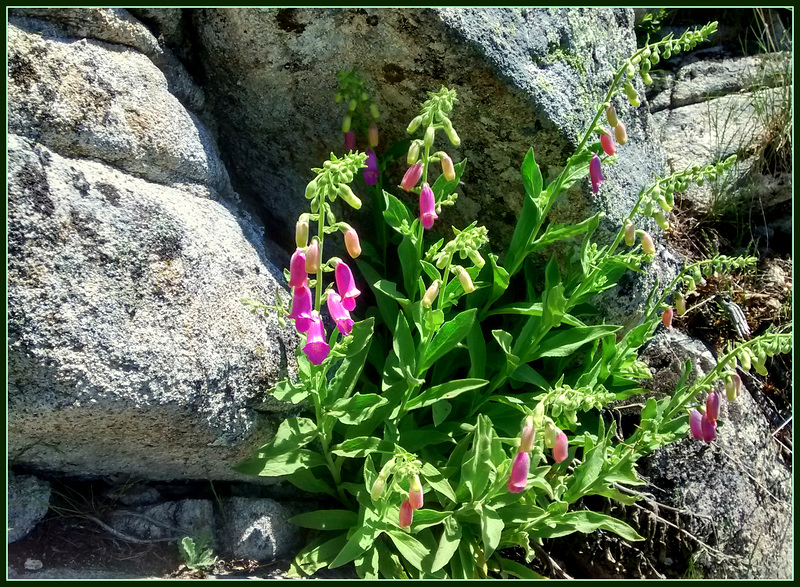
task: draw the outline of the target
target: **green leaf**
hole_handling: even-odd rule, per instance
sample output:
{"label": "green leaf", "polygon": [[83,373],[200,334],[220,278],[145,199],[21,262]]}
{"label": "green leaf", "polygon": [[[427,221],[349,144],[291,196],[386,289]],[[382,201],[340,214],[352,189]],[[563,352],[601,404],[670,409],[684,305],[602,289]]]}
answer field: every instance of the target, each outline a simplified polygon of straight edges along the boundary
{"label": "green leaf", "polygon": [[376,541],[375,546],[379,554],[380,566],[380,570],[384,577],[390,579],[407,579],[409,578],[397,554],[391,552],[387,546],[381,541]]}
{"label": "green leaf", "polygon": [[485,467],[490,466],[491,446],[493,431],[489,418],[481,414],[478,418],[478,422],[474,432],[472,448],[467,454],[462,470],[462,481],[466,486],[473,501],[478,501],[487,485],[489,476]]}
{"label": "green leaf", "polygon": [[600,325],[596,326],[575,327],[548,333],[530,356],[525,358],[529,361],[544,357],[565,357],[570,355],[582,346],[596,339],[617,331],[621,327],[608,325]]}
{"label": "green leaf", "polygon": [[318,479],[310,469],[300,469],[286,476],[286,480],[301,490],[311,493],[326,493],[335,496],[335,492],[329,484],[322,480]]}
{"label": "green leaf", "polygon": [[362,526],[353,534],[333,561],[327,566],[332,569],[339,567],[347,563],[352,561],[370,548],[374,541],[380,534],[382,530],[366,526]]}
{"label": "green leaf", "polygon": [[527,579],[536,580],[545,578],[526,566],[514,561],[501,557],[496,557],[501,567],[501,572],[509,574],[521,579]]}
{"label": "green leaf", "polygon": [[356,425],[371,417],[375,409],[388,403],[388,400],[375,394],[356,394],[349,398],[339,400],[333,405],[329,414],[345,425]]}
{"label": "green leaf", "polygon": [[381,277],[375,269],[365,261],[359,258],[356,262],[360,272],[373,292],[382,318],[385,324],[391,328],[395,325],[397,314],[399,310],[397,303],[391,298],[375,287],[375,283],[379,282]]}
{"label": "green leaf", "polygon": [[481,507],[481,529],[484,552],[484,556],[488,559],[499,545],[504,523],[497,511],[487,506]]}
{"label": "green leaf", "polygon": [[393,349],[400,361],[401,369],[408,370],[413,373],[416,365],[416,358],[415,347],[409,326],[403,313],[401,311],[397,316],[394,330]]}
{"label": "green leaf", "polygon": [[622,521],[607,515],[596,512],[583,510],[565,513],[558,522],[570,525],[576,530],[583,533],[590,533],[600,529],[616,533],[623,538],[630,541],[638,541],[645,540],[632,527]]}
{"label": "green leaf", "polygon": [[449,517],[444,520],[444,527],[432,565],[432,571],[437,571],[445,566],[453,556],[457,550],[462,534],[461,527],[453,517]]}
{"label": "green leaf", "polygon": [[531,384],[545,390],[550,388],[550,384],[528,364],[525,363],[518,366],[511,375],[510,378],[513,380]]}
{"label": "green leaf", "polygon": [[452,512],[446,511],[439,511],[428,509],[419,509],[413,513],[413,531],[416,532],[423,529],[441,524],[443,521],[452,516]]}
{"label": "green leaf", "polygon": [[492,330],[493,336],[504,352],[506,357],[505,374],[513,373],[519,363],[519,357],[514,354],[512,349],[513,345],[513,338],[511,334],[501,329]]}
{"label": "green leaf", "polygon": [[567,224],[563,225],[557,224],[549,224],[543,235],[532,244],[531,251],[538,249],[557,241],[579,235],[585,232],[592,233],[598,227],[602,212],[595,215],[576,224]]}
{"label": "green leaf", "polygon": [[[541,302],[535,303],[513,303],[491,311],[487,315],[517,315],[542,316],[543,312],[543,306]],[[564,314],[561,321],[572,326],[586,326],[583,322],[569,314]]]}
{"label": "green leaf", "polygon": [[272,477],[288,475],[302,469],[326,465],[325,459],[318,453],[305,449],[300,449],[274,456],[268,459],[262,458],[247,459],[235,465],[233,469],[242,474]]}
{"label": "green leaf", "polygon": [[[416,240],[410,236],[404,236],[398,248],[398,256],[400,260],[403,277],[404,285],[407,295],[413,299],[413,295],[421,272],[420,253],[416,245]],[[420,221],[414,220],[415,225]]]}
{"label": "green leaf", "polygon": [[463,159],[454,165],[455,176],[453,180],[447,181],[443,174],[439,175],[431,188],[435,195],[436,202],[440,202],[446,198],[457,188],[464,170],[467,160]]}
{"label": "green leaf", "polygon": [[467,334],[472,327],[478,309],[473,308],[457,315],[453,320],[446,322],[435,336],[425,351],[424,358],[419,362],[418,373],[422,373],[432,366],[437,360],[441,358],[454,348]]}
{"label": "green leaf", "polygon": [[[310,543],[302,550],[298,553],[293,562],[289,576],[298,577],[309,575],[326,566],[334,559],[346,543],[347,539],[346,534],[342,534],[326,541],[326,536],[321,536]],[[301,573],[297,573],[298,569]]]}
{"label": "green leaf", "polygon": [[479,322],[475,322],[468,333],[466,338],[470,361],[470,368],[468,374],[469,378],[481,378],[485,376],[486,358],[486,343]]}
{"label": "green leaf", "polygon": [[350,340],[345,357],[337,369],[334,377],[328,387],[328,396],[325,400],[329,403],[349,396],[360,376],[367,358],[371,344],[374,326],[374,318],[370,317],[354,324],[352,331],[348,338]]}
{"label": "green leaf", "polygon": [[535,236],[534,232],[541,218],[541,209],[537,201],[542,187],[542,176],[534,157],[532,147],[525,156],[522,167],[522,177],[525,194],[521,213],[516,225],[505,261],[504,266],[509,275],[514,275],[519,269],[528,252],[528,248]]}
{"label": "green leaf", "polygon": [[273,388],[268,391],[268,393],[280,401],[290,402],[294,404],[297,404],[304,400],[308,395],[308,391],[303,384],[295,384],[287,379],[280,382]]}
{"label": "green leaf", "polygon": [[500,517],[505,524],[514,525],[526,524],[544,516],[547,514],[542,508],[533,505],[520,503],[514,503],[503,507],[495,506]]}
{"label": "green leaf", "polygon": [[452,399],[465,392],[480,388],[488,384],[488,381],[483,379],[463,379],[459,380],[451,381],[429,388],[410,400],[407,404],[407,410],[411,410],[428,406],[433,404],[443,399]]}
{"label": "green leaf", "polygon": [[317,428],[313,421],[307,418],[299,417],[291,417],[281,422],[275,435],[271,441],[259,449],[256,457],[261,458],[268,459],[303,446],[307,444],[316,438],[318,434]]}
{"label": "green leaf", "polygon": [[380,280],[375,282],[373,288],[381,292],[390,298],[398,302],[403,307],[409,303],[409,300],[400,293],[397,289],[397,285],[391,281],[385,280]]}
{"label": "green leaf", "polygon": [[493,254],[489,254],[490,264],[491,262],[493,280],[491,292],[486,302],[487,307],[500,298],[509,286],[510,276],[507,270],[497,264],[497,256]]}
{"label": "green leaf", "polygon": [[334,446],[331,451],[334,455],[349,457],[363,457],[372,452],[394,453],[394,444],[390,442],[373,437],[358,437],[346,440],[340,444]]}
{"label": "green leaf", "polygon": [[404,226],[409,229],[413,220],[410,213],[404,203],[394,196],[384,190],[383,193],[386,205],[383,215],[386,223],[394,229],[402,234],[408,233],[400,229]]}
{"label": "green leaf", "polygon": [[602,418],[599,418],[600,431],[598,434],[598,445],[592,446],[591,438],[587,435],[585,436],[584,453],[583,462],[575,468],[572,478],[572,483],[562,498],[566,503],[571,503],[582,497],[588,491],[598,478],[605,462],[605,447],[604,426]]}
{"label": "green leaf", "polygon": [[452,487],[447,479],[436,467],[431,464],[426,462],[423,466],[421,471],[426,481],[432,488],[445,496],[452,501],[456,503],[456,496]]}
{"label": "green leaf", "polygon": [[422,544],[410,534],[397,530],[388,530],[387,533],[397,549],[404,558],[410,562],[413,566],[421,571],[423,570],[423,560],[429,554]]}
{"label": "green leaf", "polygon": [[358,513],[348,510],[318,510],[311,512],[307,512],[293,517],[288,520],[299,527],[321,530],[346,530],[358,524]]}
{"label": "green leaf", "polygon": [[452,412],[452,405],[447,400],[441,400],[433,404],[432,409],[432,415],[434,426],[438,426],[447,419],[447,416]]}
{"label": "green leaf", "polygon": [[360,579],[375,580],[380,578],[379,573],[380,568],[379,555],[378,550],[374,548],[367,551],[360,557],[355,560],[356,571]]}

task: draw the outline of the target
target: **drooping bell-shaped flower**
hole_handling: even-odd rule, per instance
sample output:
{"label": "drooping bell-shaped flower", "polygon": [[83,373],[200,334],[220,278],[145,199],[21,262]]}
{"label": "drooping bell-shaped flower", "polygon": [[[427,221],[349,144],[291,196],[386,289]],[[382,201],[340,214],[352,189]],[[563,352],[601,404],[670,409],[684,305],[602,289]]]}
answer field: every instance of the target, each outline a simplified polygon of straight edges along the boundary
{"label": "drooping bell-shaped flower", "polygon": [[465,293],[469,294],[475,291],[475,287],[470,275],[463,267],[457,266],[456,269],[459,280]]}
{"label": "drooping bell-shaped flower", "polygon": [[616,127],[619,122],[615,109],[613,105],[609,104],[606,109],[606,117],[608,122],[611,127]]}
{"label": "drooping bell-shaped flower", "polygon": [[305,214],[301,214],[296,224],[296,244],[298,248],[304,248],[308,246],[309,226],[308,216]]}
{"label": "drooping bell-shaped flower", "polygon": [[342,299],[342,306],[347,310],[352,312],[355,308],[355,298],[360,295],[360,291],[356,288],[351,270],[345,263],[340,262],[336,265],[335,272],[335,278],[338,292]]}
{"label": "drooping bell-shaped flower", "polygon": [[328,296],[327,303],[329,311],[338,329],[344,336],[348,336],[352,331],[354,323],[350,316],[350,313],[346,310],[342,304],[342,299],[339,294],[334,291],[331,291]]}
{"label": "drooping bell-shaped flower", "polygon": [[369,147],[375,147],[378,145],[379,141],[378,127],[374,124],[369,126],[368,133]]}
{"label": "drooping bell-shaped flower", "polygon": [[629,220],[627,220],[624,229],[624,239],[627,246],[632,247],[635,243],[635,225]]}
{"label": "drooping bell-shaped flower", "polygon": [[735,401],[738,397],[740,393],[742,383],[741,378],[738,373],[734,373],[730,378],[726,379],[725,385],[726,391],[726,396],[729,401]]}
{"label": "drooping bell-shaped flower", "polygon": [[434,222],[438,217],[435,208],[435,199],[433,191],[427,183],[425,183],[420,193],[420,220],[424,229],[429,229],[433,227]]}
{"label": "drooping bell-shaped flower", "polygon": [[554,448],[558,431],[553,422],[549,420],[549,418],[544,427],[544,442],[546,448]]}
{"label": "drooping bell-shaped flower", "polygon": [[614,128],[616,140],[619,145],[625,145],[628,139],[625,125],[620,121]]}
{"label": "drooping bell-shaped flower", "polygon": [[509,493],[518,493],[525,490],[527,483],[527,479],[530,467],[530,457],[528,452],[518,452],[513,462],[510,476],[507,485]]}
{"label": "drooping bell-shaped flower", "polygon": [[605,180],[601,170],[601,162],[598,156],[594,154],[591,159],[589,169],[590,177],[593,193],[597,194],[600,184]]}
{"label": "drooping bell-shaped flower", "polygon": [[654,243],[651,236],[645,231],[641,231],[640,236],[641,243],[643,251],[649,255],[655,255],[655,248]]}
{"label": "drooping bell-shaped flower", "polygon": [[605,153],[610,156],[615,154],[616,146],[615,148],[614,142],[610,134],[605,131],[601,133],[600,139],[601,145]]}
{"label": "drooping bell-shaped flower", "polygon": [[423,505],[423,492],[419,477],[416,473],[411,479],[409,491],[409,497],[408,502],[410,503],[412,510],[420,509]]}
{"label": "drooping bell-shaped flower", "polygon": [[306,260],[305,252],[302,249],[298,248],[292,256],[290,263],[290,273],[289,286],[293,288],[303,287],[307,285]]}
{"label": "drooping bell-shaped flower", "polygon": [[716,421],[709,421],[706,414],[703,414],[701,418],[701,423],[703,439],[706,443],[709,443],[715,439],[717,433],[715,433],[717,425]]}
{"label": "drooping bell-shaped flower", "polygon": [[422,299],[422,306],[426,308],[431,308],[434,301],[438,295],[439,291],[440,284],[439,280],[435,280],[427,289]]}
{"label": "drooping bell-shaped flower", "polygon": [[312,274],[316,273],[319,268],[321,253],[318,239],[315,236],[306,251],[305,258],[305,265],[306,273]]}
{"label": "drooping bell-shaped flower", "polygon": [[320,364],[329,356],[330,348],[325,338],[325,332],[321,317],[317,312],[312,312],[312,316],[307,334],[307,342],[303,349],[309,360],[312,364],[316,365]]}
{"label": "drooping bell-shaped flower", "polygon": [[406,191],[411,191],[420,180],[422,173],[422,163],[416,163],[409,167],[401,181],[400,187]]}
{"label": "drooping bell-shaped flower", "polygon": [[679,292],[675,295],[675,304],[676,310],[679,316],[683,316],[687,310],[685,297]]}
{"label": "drooping bell-shaped flower", "polygon": [[719,394],[715,391],[711,391],[707,396],[706,405],[706,417],[708,421],[712,422],[716,422],[719,416],[720,402],[720,398]]}
{"label": "drooping bell-shaped flower", "polygon": [[405,528],[411,525],[413,518],[413,509],[409,500],[405,500],[402,504],[400,508],[399,517],[399,525],[401,528]]}
{"label": "drooping bell-shaped flower", "polygon": [[533,423],[533,416],[528,416],[525,421],[520,436],[519,452],[530,452],[532,449],[535,436],[535,429]]}
{"label": "drooping bell-shaped flower", "polygon": [[376,154],[371,150],[367,150],[366,168],[362,172],[362,176],[366,185],[370,186],[374,186],[377,182],[380,174],[378,168]]}
{"label": "drooping bell-shaped flower", "polygon": [[552,451],[553,459],[558,463],[564,462],[568,455],[568,440],[566,434],[560,430],[556,437],[555,445]]}
{"label": "drooping bell-shaped flower", "polygon": [[703,439],[702,420],[702,415],[697,409],[693,409],[690,413],[689,421],[691,433],[693,438],[697,440]]}
{"label": "drooping bell-shaped flower", "polygon": [[360,239],[356,231],[352,227],[348,227],[344,233],[345,246],[348,253],[352,258],[357,258],[361,253]]}
{"label": "drooping bell-shaped flower", "polygon": [[453,181],[456,175],[453,162],[451,158],[447,154],[443,154],[441,160],[442,172],[444,176],[447,181]]}
{"label": "drooping bell-shaped flower", "polygon": [[345,134],[345,144],[344,148],[346,152],[354,151],[356,146],[356,139],[354,130],[350,129]]}
{"label": "drooping bell-shaped flower", "polygon": [[301,333],[307,332],[311,326],[313,318],[312,313],[313,306],[312,303],[312,296],[307,284],[299,287],[293,288],[292,307],[291,312],[287,317],[294,320],[297,331]]}
{"label": "drooping bell-shaped flower", "polygon": [[666,328],[671,329],[672,327],[672,322],[674,311],[672,308],[667,308],[662,315],[662,323]]}

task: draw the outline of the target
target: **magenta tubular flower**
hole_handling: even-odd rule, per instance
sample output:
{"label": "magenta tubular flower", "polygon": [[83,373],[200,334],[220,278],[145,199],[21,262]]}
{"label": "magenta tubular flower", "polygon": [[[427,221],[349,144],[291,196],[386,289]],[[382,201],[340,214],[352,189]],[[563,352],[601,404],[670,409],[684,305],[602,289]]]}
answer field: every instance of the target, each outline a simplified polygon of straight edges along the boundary
{"label": "magenta tubular flower", "polygon": [[327,302],[328,308],[332,318],[333,318],[339,331],[345,336],[347,336],[351,333],[354,323],[350,316],[349,312],[343,307],[340,295],[334,291],[331,291],[328,296]]}
{"label": "magenta tubular flower", "polygon": [[435,198],[432,190],[426,182],[425,182],[420,193],[420,221],[425,229],[429,229],[433,227],[434,222],[438,217],[435,210]]}
{"label": "magenta tubular flower", "polygon": [[593,193],[597,194],[600,184],[604,181],[604,177],[601,170],[601,162],[598,156],[595,154],[591,159],[589,168],[591,184],[592,184]]}
{"label": "magenta tubular flower", "polygon": [[406,191],[411,191],[420,180],[422,173],[422,163],[417,163],[408,168],[401,182],[400,187]]}
{"label": "magenta tubular flower", "polygon": [[319,365],[326,359],[330,351],[330,348],[325,338],[325,330],[321,318],[318,313],[312,311],[312,316],[307,334],[307,344],[303,347],[303,351],[314,365]]}
{"label": "magenta tubular flower", "polygon": [[552,450],[553,459],[558,463],[564,462],[568,455],[568,440],[566,435],[562,430],[557,434],[555,445]]}
{"label": "magenta tubular flower", "polygon": [[610,134],[603,132],[600,138],[601,145],[605,153],[610,156],[615,154],[616,146],[615,148],[614,142]]}
{"label": "magenta tubular flower", "polygon": [[662,323],[666,328],[671,329],[672,327],[672,322],[674,311],[672,308],[667,308],[662,315]]}
{"label": "magenta tubular flower", "polygon": [[336,265],[335,272],[335,278],[338,292],[342,299],[342,306],[348,311],[353,311],[355,308],[355,298],[360,295],[360,291],[356,288],[351,270],[345,263],[340,262]]}
{"label": "magenta tubular flower", "polygon": [[371,150],[366,151],[367,156],[366,163],[367,167],[362,172],[362,176],[366,185],[370,186],[374,186],[377,182],[380,174],[378,170],[376,154]]}
{"label": "magenta tubular flower", "polygon": [[412,509],[415,510],[422,508],[424,502],[423,497],[423,493],[420,481],[418,475],[414,475],[411,480],[409,491],[409,497],[408,501]]}
{"label": "magenta tubular flower", "polygon": [[349,152],[355,150],[356,142],[355,131],[351,129],[345,133],[345,151]]}
{"label": "magenta tubular flower", "polygon": [[413,509],[409,500],[405,500],[402,504],[400,508],[399,517],[399,525],[401,528],[405,528],[411,525],[413,518]]}
{"label": "magenta tubular flower", "polygon": [[720,395],[715,391],[713,391],[708,394],[706,402],[706,417],[708,421],[712,422],[716,422],[719,416],[720,402]]}
{"label": "magenta tubular flower", "polygon": [[518,493],[525,490],[527,483],[527,479],[530,467],[530,457],[528,452],[518,452],[513,462],[510,476],[507,485],[509,492],[514,493]]}
{"label": "magenta tubular flower", "polygon": [[305,252],[301,249],[297,249],[291,258],[290,265],[290,273],[289,286],[294,288],[303,287],[307,285],[306,261]]}
{"label": "magenta tubular flower", "polygon": [[691,433],[693,438],[697,440],[703,439],[702,419],[702,415],[697,409],[693,409],[690,413],[690,417],[689,420]]}
{"label": "magenta tubular flower", "polygon": [[310,290],[306,285],[293,289],[292,309],[290,314],[287,317],[294,320],[297,331],[301,333],[305,333],[309,330],[313,318],[312,313],[312,298]]}
{"label": "magenta tubular flower", "polygon": [[715,432],[717,425],[716,421],[712,422],[708,420],[706,414],[703,414],[701,420],[701,424],[703,439],[706,443],[709,443],[715,439]]}

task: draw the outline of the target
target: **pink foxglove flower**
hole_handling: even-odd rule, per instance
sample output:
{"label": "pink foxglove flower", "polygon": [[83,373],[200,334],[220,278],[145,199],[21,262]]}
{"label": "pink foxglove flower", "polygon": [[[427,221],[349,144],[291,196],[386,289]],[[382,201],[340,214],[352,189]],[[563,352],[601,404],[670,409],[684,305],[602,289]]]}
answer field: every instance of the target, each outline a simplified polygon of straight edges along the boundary
{"label": "pink foxglove flower", "polygon": [[605,153],[610,156],[615,154],[616,146],[615,148],[614,142],[610,134],[602,132],[600,139],[601,145]]}
{"label": "pink foxglove flower", "polygon": [[319,240],[315,237],[307,248],[305,256],[306,263],[305,264],[306,273],[312,274],[316,273],[319,268],[321,254]]}
{"label": "pink foxglove flower", "polygon": [[560,430],[556,437],[555,445],[552,450],[553,458],[558,464],[562,462],[568,457],[568,440],[566,434]]}
{"label": "pink foxglove flower", "polygon": [[345,151],[349,152],[354,151],[356,146],[356,142],[355,131],[351,129],[345,133]]}
{"label": "pink foxglove flower", "polygon": [[342,299],[342,306],[347,310],[352,312],[355,308],[355,298],[360,295],[360,291],[356,288],[351,270],[345,263],[340,262],[336,265],[335,272],[335,278],[338,292]]}
{"label": "pink foxglove flower", "polygon": [[439,293],[439,280],[435,280],[427,289],[422,299],[422,306],[426,308],[431,308],[433,303],[438,295]]}
{"label": "pink foxglove flower", "polygon": [[435,198],[432,190],[427,183],[424,183],[420,195],[420,221],[425,229],[429,229],[433,227],[434,222],[438,217],[435,208]]}
{"label": "pink foxglove flower", "polygon": [[351,227],[345,231],[344,236],[345,246],[348,253],[352,258],[357,258],[361,253],[360,239],[356,231]]}
{"label": "pink foxglove flower", "polygon": [[530,467],[530,457],[528,452],[518,452],[513,462],[510,476],[507,485],[509,492],[514,493],[519,493],[525,490],[527,483],[527,479]]}
{"label": "pink foxglove flower", "polygon": [[706,402],[706,417],[708,421],[712,422],[716,422],[719,416],[720,402],[720,395],[715,391],[713,391],[708,394]]}
{"label": "pink foxglove flower", "polygon": [[295,325],[298,332],[303,333],[308,332],[313,320],[312,307],[313,309],[311,292],[307,285],[304,285],[293,289],[292,308],[291,313],[286,317],[295,320]]}
{"label": "pink foxglove flower", "polygon": [[598,156],[594,154],[591,159],[589,169],[593,193],[597,194],[600,184],[605,180],[601,170],[601,162]]}
{"label": "pink foxglove flower", "polygon": [[303,287],[307,285],[306,258],[304,251],[301,249],[297,249],[291,258],[290,265],[290,273],[289,286],[293,288]]}
{"label": "pink foxglove flower", "polygon": [[703,439],[702,420],[702,415],[697,409],[693,409],[690,413],[690,417],[689,420],[691,433],[693,438],[697,440]]}
{"label": "pink foxglove flower", "polygon": [[376,185],[380,174],[378,170],[376,154],[371,150],[367,151],[366,167],[362,172],[362,176],[366,185],[371,186]]}
{"label": "pink foxglove flower", "polygon": [[412,510],[416,510],[422,508],[424,502],[423,497],[423,493],[421,483],[418,475],[413,475],[411,479],[409,491],[409,497],[408,502],[410,503]]}
{"label": "pink foxglove flower", "polygon": [[401,182],[400,187],[406,191],[411,191],[420,180],[422,173],[422,163],[416,163],[408,168]]}
{"label": "pink foxglove flower", "polygon": [[530,452],[532,449],[535,436],[535,430],[533,424],[533,417],[531,416],[526,418],[520,438],[519,452]]}
{"label": "pink foxglove flower", "polygon": [[399,517],[399,525],[401,528],[405,528],[411,525],[413,518],[413,509],[409,500],[405,500],[402,504],[400,508]]}
{"label": "pink foxglove flower", "polygon": [[662,323],[666,328],[671,329],[672,327],[672,322],[674,311],[671,307],[663,311],[662,318]]}
{"label": "pink foxglove flower", "polygon": [[701,423],[703,439],[707,444],[714,440],[716,435],[715,432],[717,425],[716,421],[713,422],[708,420],[706,414],[702,414]]}
{"label": "pink foxglove flower", "polygon": [[307,334],[307,342],[302,351],[305,353],[312,364],[316,365],[320,364],[329,356],[330,348],[325,338],[325,330],[321,318],[317,312],[312,312],[312,316]]}
{"label": "pink foxglove flower", "polygon": [[336,324],[337,328],[344,336],[348,336],[352,331],[354,323],[350,316],[350,313],[342,306],[342,299],[339,294],[334,291],[331,291],[328,296],[327,303],[329,311]]}

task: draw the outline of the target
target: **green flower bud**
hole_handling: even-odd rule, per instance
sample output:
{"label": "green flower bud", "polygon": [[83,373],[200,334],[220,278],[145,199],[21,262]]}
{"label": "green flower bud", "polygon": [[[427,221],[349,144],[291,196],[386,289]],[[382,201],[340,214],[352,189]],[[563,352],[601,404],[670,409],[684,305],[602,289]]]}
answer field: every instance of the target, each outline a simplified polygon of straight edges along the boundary
{"label": "green flower bud", "polygon": [[339,184],[337,191],[338,195],[350,206],[357,210],[360,209],[362,204],[359,198],[355,195],[350,187],[346,184]]}
{"label": "green flower bud", "polygon": [[351,99],[349,103],[349,109],[351,112],[356,110],[357,105],[357,100],[355,99]]}
{"label": "green flower bud", "polygon": [[666,46],[663,51],[663,55],[664,59],[670,59],[672,54],[671,50],[669,46]]}
{"label": "green flower bud", "polygon": [[642,80],[645,85],[650,85],[654,82],[653,81],[651,77],[648,72],[643,72],[641,76]]}
{"label": "green flower bud", "polygon": [[410,123],[407,128],[407,133],[411,134],[417,130],[422,122],[423,118],[421,115],[414,118]]}
{"label": "green flower bud", "polygon": [[696,265],[692,270],[692,276],[693,278],[696,283],[702,283],[704,280],[702,275],[701,270],[699,265]]}
{"label": "green flower bud", "polygon": [[741,365],[743,370],[748,371],[751,369],[751,361],[750,354],[746,348],[740,351],[737,355],[737,359],[738,359]]}
{"label": "green flower bud", "polygon": [[669,204],[664,196],[662,196],[658,198],[657,202],[660,207],[666,212],[670,212],[673,207],[673,206]]}
{"label": "green flower bud", "polygon": [[696,289],[696,285],[695,281],[692,277],[686,276],[684,282],[686,286],[687,291],[695,291]]}
{"label": "green flower bud", "polygon": [[435,131],[433,126],[428,126],[425,132],[424,139],[424,144],[427,149],[431,148],[433,144],[435,136]]}
{"label": "green flower bud", "polygon": [[342,127],[342,132],[346,133],[350,130],[351,124],[351,114],[346,114],[343,120]]}
{"label": "green flower bud", "polygon": [[316,178],[307,184],[305,192],[305,199],[314,199],[317,195],[317,182]]}
{"label": "green flower bud", "polygon": [[369,109],[370,107],[370,112],[373,118],[377,120],[379,117],[379,110],[377,104],[373,103],[371,103]]}
{"label": "green flower bud", "polygon": [[407,157],[407,165],[414,165],[418,161],[420,152],[420,144],[415,140],[410,145]]}
{"label": "green flower bud", "polygon": [[552,448],[555,446],[556,438],[558,431],[552,420],[548,420],[545,424],[544,429],[544,443],[546,448]]}

